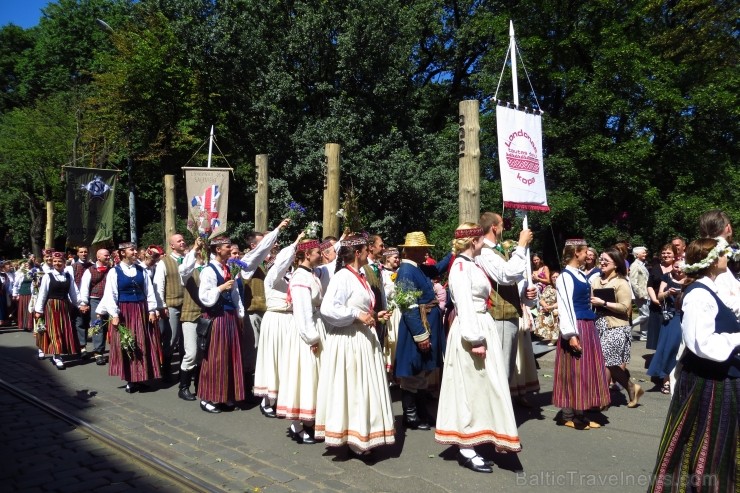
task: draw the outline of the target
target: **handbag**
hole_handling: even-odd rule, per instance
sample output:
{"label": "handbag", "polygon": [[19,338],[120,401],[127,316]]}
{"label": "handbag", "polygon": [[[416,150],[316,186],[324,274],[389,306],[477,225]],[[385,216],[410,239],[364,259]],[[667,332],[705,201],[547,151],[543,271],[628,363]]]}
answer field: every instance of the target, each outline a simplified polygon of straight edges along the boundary
{"label": "handbag", "polygon": [[207,352],[209,345],[211,336],[211,332],[212,324],[213,320],[208,318],[200,317],[197,322],[196,328],[197,340],[197,346],[199,351]]}

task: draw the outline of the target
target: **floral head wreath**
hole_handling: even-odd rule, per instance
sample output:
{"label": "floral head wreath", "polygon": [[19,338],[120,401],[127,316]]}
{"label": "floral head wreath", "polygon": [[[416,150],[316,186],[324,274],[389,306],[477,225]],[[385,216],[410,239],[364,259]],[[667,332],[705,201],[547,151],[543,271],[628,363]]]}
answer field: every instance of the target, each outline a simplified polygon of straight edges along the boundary
{"label": "floral head wreath", "polygon": [[681,268],[682,271],[687,274],[694,273],[710,267],[720,256],[725,255],[731,256],[734,252],[723,237],[715,238],[718,244],[711,250],[710,250],[706,257],[700,261],[693,264],[684,264]]}

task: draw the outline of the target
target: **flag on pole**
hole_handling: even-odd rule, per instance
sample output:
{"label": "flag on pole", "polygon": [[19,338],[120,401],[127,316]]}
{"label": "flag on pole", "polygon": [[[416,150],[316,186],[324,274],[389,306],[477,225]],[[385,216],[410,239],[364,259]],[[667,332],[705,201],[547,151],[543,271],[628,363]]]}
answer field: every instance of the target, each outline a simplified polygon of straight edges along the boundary
{"label": "flag on pole", "polygon": [[195,235],[206,235],[209,239],[225,232],[227,224],[229,176],[229,168],[183,168],[185,173],[189,212],[188,217],[188,229]]}
{"label": "flag on pole", "polygon": [[496,108],[499,161],[504,203],[504,207],[509,208],[549,212],[545,186],[542,147],[542,118],[540,113],[529,113],[497,104]]}
{"label": "flag on pole", "polygon": [[113,240],[113,226],[114,192],[118,171],[94,168],[65,167],[66,179],[67,231],[67,246],[89,246],[94,244]]}

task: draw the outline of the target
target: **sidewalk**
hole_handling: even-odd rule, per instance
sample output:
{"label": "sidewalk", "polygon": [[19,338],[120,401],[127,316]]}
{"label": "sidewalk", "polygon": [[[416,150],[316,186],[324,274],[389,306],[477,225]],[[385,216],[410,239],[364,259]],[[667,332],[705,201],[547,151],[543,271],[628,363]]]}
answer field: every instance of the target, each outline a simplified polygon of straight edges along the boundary
{"label": "sidewalk", "polygon": [[[306,491],[438,492],[477,489],[488,491],[566,491],[570,493],[595,491],[593,481],[607,483],[597,491],[645,492],[645,480],[652,470],[669,399],[658,392],[647,392],[637,409],[626,409],[626,395],[613,393],[613,407],[605,414],[606,426],[598,430],[577,431],[555,426],[554,418],[558,410],[550,405],[554,352],[539,357],[541,392],[530,399],[542,409],[515,409],[524,451],[515,455],[498,455],[485,446],[480,449],[497,463],[492,474],[477,474],[460,467],[455,460],[456,450],[435,444],[432,432],[412,431],[406,433],[401,424],[400,402],[393,402],[397,421],[397,444],[379,451],[379,461],[371,467],[357,460],[348,460],[344,449],[326,449],[323,444],[299,446],[286,437],[287,421],[264,418],[256,408],[213,415],[202,412],[197,404],[178,400],[176,385],[157,388],[154,392],[125,394],[121,380],[107,375],[107,367],[68,364],[68,370],[58,371],[47,361],[37,361],[30,333],[0,332],[0,371],[3,379],[42,399],[46,395],[50,402],[188,472],[227,491],[275,492]],[[6,426],[24,414],[3,420],[2,434],[5,456],[23,453],[28,428]],[[644,379],[644,343],[634,342],[631,369],[635,380]],[[45,454],[45,432],[39,430],[32,454]],[[15,472],[1,469],[3,478],[15,478]]]}

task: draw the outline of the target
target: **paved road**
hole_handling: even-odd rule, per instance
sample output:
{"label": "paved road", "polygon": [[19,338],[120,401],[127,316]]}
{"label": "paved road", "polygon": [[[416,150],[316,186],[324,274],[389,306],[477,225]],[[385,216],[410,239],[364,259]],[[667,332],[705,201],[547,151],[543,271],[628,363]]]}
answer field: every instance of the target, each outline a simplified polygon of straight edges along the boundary
{"label": "paved road", "polygon": [[[498,455],[484,446],[481,451],[497,463],[493,474],[478,474],[459,467],[455,459],[457,451],[435,444],[432,432],[405,431],[400,423],[401,410],[398,395],[393,395],[397,424],[397,444],[380,451],[378,462],[371,466],[347,457],[344,449],[327,449],[322,445],[297,445],[286,437],[287,421],[264,418],[256,407],[213,415],[202,412],[197,404],[177,399],[175,387],[156,386],[151,393],[125,394],[121,380],[107,375],[107,368],[91,364],[68,365],[68,370],[59,371],[47,361],[37,361],[31,334],[9,330],[0,332],[0,378],[38,396],[46,396],[49,402],[81,418],[226,491],[259,492],[358,491],[419,493],[456,492],[461,490],[583,493],[596,491],[645,492],[654,461],[669,399],[658,392],[646,392],[638,408],[628,410],[624,394],[612,393],[613,407],[603,415],[604,428],[580,432],[556,426],[554,420],[558,410],[551,405],[553,352],[541,357],[539,374],[542,391],[531,400],[541,406],[535,410],[516,409],[523,451],[516,455]],[[48,472],[58,468],[45,460],[49,453],[43,427],[33,431],[33,449],[28,447],[27,430],[12,425],[19,416],[5,413],[0,435],[3,439],[3,456],[33,454]],[[635,342],[631,367],[635,379],[644,379],[644,343]],[[12,469],[0,460],[0,478],[20,482],[21,476],[27,477],[30,469]],[[60,446],[88,453],[88,440],[69,440]],[[54,425],[47,433],[56,439],[65,433],[54,430],[62,425]],[[35,479],[17,491],[33,491]],[[0,390],[3,405],[13,402]],[[111,459],[108,470],[121,470]],[[165,485],[154,482],[152,488],[166,489]],[[97,467],[106,469],[101,460]]]}

